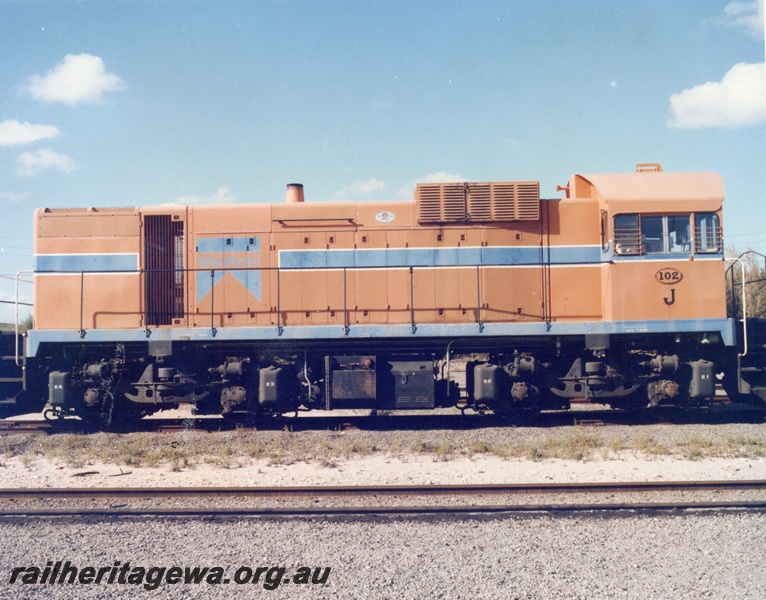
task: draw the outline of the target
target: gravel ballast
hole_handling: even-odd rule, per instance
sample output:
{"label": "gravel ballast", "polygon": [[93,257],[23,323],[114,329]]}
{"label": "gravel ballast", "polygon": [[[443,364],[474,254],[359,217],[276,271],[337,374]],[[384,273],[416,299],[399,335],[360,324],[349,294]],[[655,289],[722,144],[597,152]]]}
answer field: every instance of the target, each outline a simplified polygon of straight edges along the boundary
{"label": "gravel ballast", "polygon": [[[569,515],[541,514],[436,518],[136,518],[0,519],[0,598],[102,598],[143,596],[157,598],[290,597],[343,598],[766,598],[766,513],[733,510]],[[762,424],[579,428],[488,428],[469,431],[339,432],[271,432],[210,434],[195,432],[64,437],[53,440],[57,448],[38,438],[7,438],[0,460],[0,487],[242,486],[363,485],[601,481],[652,481],[766,479],[766,430]],[[66,560],[79,567],[203,567],[223,567],[231,580],[239,567],[284,568],[287,579],[301,566],[331,568],[326,584],[281,583],[273,590],[265,589],[265,575],[255,584],[162,583],[152,592],[139,585],[108,583],[36,585],[10,582],[14,567],[44,566]],[[597,494],[591,501],[655,501],[663,498]],[[551,496],[515,498],[516,502],[575,502],[580,498]],[[133,462],[98,460],[110,447]],[[141,453],[118,449],[133,444],[142,447]],[[438,503],[465,502],[475,500],[443,498]],[[503,449],[511,446],[522,451],[505,455]],[[750,491],[744,497],[757,499],[762,492]],[[698,499],[716,499],[717,492],[710,492]],[[482,499],[486,503],[503,502],[501,497]],[[418,498],[405,498],[403,503],[418,504]],[[142,507],[158,501],[136,501]]]}
{"label": "gravel ballast", "polygon": [[261,584],[162,584],[150,594],[152,598],[203,598],[256,597],[278,594],[283,597],[348,598],[766,598],[763,564],[766,560],[766,516],[762,514],[722,513],[694,513],[678,515],[615,517],[594,516],[558,517],[544,516],[426,521],[416,519],[388,521],[276,520],[247,519],[235,521],[176,520],[35,521],[1,524],[0,558],[3,598],[87,598],[128,597],[150,593],[139,586],[123,584],[24,585],[7,583],[13,566],[45,565],[46,561],[67,560],[78,566],[112,566],[117,561],[143,567],[224,566],[228,577],[240,566],[286,567],[288,575],[300,566],[332,568],[325,585],[285,583],[272,592]]}

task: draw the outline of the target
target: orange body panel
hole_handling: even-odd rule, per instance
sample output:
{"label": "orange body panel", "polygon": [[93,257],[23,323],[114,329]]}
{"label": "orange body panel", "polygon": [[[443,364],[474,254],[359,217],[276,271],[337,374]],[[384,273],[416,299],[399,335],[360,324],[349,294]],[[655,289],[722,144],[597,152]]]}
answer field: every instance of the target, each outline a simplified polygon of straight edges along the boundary
{"label": "orange body panel", "polygon": [[[717,254],[672,259],[616,256],[612,223],[615,215],[636,212],[662,215],[670,207],[686,216],[702,210],[720,215],[722,192],[709,174],[642,173],[626,175],[572,177],[566,199],[542,201],[539,220],[418,224],[415,202],[347,202],[246,205],[38,211],[36,227],[35,324],[42,329],[136,328],[151,325],[144,320],[153,318],[162,326],[220,327],[275,326],[436,323],[501,323],[668,320],[725,318],[723,262]],[[145,231],[144,218],[168,215],[167,252],[176,252],[171,264],[184,275],[161,280],[176,290],[162,290],[155,302],[164,301],[163,293],[176,293],[171,318],[147,317],[151,297],[146,288],[147,251],[156,244]],[[657,273],[666,267],[681,275],[679,280],[663,281]],[[64,270],[74,274],[48,274]]]}
{"label": "orange body panel", "polygon": [[[604,308],[602,290],[602,275],[609,268],[601,265],[583,264],[572,264],[550,268],[548,276],[548,287],[547,296],[550,307],[550,320],[555,321],[591,321],[604,319]],[[599,205],[591,199],[570,199],[563,201],[549,202],[546,213],[547,246],[560,247],[592,246],[600,243],[601,235]]]}
{"label": "orange body panel", "polygon": [[[58,329],[89,329],[134,328],[142,326],[139,275],[106,275],[86,273],[82,276],[74,275],[36,276],[34,304],[36,327]],[[81,309],[80,304],[81,291],[83,300]]]}
{"label": "orange body panel", "polygon": [[[691,261],[671,261],[618,263],[612,266],[606,288],[607,318],[618,321],[702,319],[725,318],[725,282],[721,261],[703,260]],[[670,268],[681,274],[682,278],[668,283],[658,281],[657,272]]]}
{"label": "orange body panel", "polygon": [[549,297],[551,321],[597,321],[602,319],[604,312],[601,290],[602,273],[608,268],[596,266],[570,266],[561,268],[551,269],[549,277],[550,284]]}
{"label": "orange body panel", "polygon": [[[142,294],[140,278],[136,272],[140,253],[140,222],[137,209],[71,209],[73,210],[36,211],[36,234],[34,244],[38,272],[34,278],[34,319],[36,328],[70,329],[111,328],[133,328],[141,326]],[[83,259],[72,264],[72,271],[86,270],[84,273],[62,274],[70,269],[62,257],[79,256]],[[107,274],[98,271],[105,268],[117,270]],[[127,267],[134,272],[129,274],[121,270]],[[42,274],[47,271],[58,272],[50,275]]]}

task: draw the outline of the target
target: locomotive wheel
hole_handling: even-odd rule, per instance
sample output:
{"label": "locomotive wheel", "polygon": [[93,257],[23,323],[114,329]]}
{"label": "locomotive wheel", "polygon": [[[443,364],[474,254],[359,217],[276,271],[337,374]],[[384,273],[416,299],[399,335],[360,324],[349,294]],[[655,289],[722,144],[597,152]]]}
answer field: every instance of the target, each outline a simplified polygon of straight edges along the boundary
{"label": "locomotive wheel", "polygon": [[77,412],[77,416],[91,428],[101,431],[111,431],[130,430],[145,414],[144,410],[133,402],[123,399],[109,399],[95,407],[88,407]]}
{"label": "locomotive wheel", "polygon": [[491,407],[496,415],[500,418],[515,424],[527,424],[533,422],[541,412],[540,407],[548,404],[543,404],[548,398],[548,394],[546,390],[541,391],[537,386],[531,385],[527,388],[529,394],[521,401],[517,401],[509,400],[505,402],[495,404]]}
{"label": "locomotive wheel", "polygon": [[528,424],[533,422],[539,415],[541,411],[535,408],[506,408],[502,409],[495,409],[494,414],[501,419],[513,424]]}
{"label": "locomotive wheel", "polygon": [[647,408],[649,403],[647,388],[642,385],[632,393],[611,403],[610,406],[615,409],[624,410],[630,412],[638,412]]}
{"label": "locomotive wheel", "polygon": [[241,411],[242,412],[231,411],[226,413],[222,413],[221,416],[225,422],[236,427],[250,427],[257,421],[257,415],[251,412]]}
{"label": "locomotive wheel", "polygon": [[512,423],[519,424],[531,423],[540,413],[539,402],[536,394],[530,398],[531,401],[524,404],[509,402],[493,406],[493,411],[495,415],[501,419]]}
{"label": "locomotive wheel", "polygon": [[112,419],[114,412],[114,398],[110,396],[102,401],[100,401],[94,406],[85,406],[78,410],[76,414],[89,427],[101,431],[105,431],[110,429],[112,424]]}

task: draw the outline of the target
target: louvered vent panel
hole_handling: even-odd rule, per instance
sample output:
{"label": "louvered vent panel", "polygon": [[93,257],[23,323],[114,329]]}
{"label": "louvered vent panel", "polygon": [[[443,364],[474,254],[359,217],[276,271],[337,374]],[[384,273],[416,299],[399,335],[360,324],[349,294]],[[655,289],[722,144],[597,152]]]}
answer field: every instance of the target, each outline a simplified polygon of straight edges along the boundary
{"label": "louvered vent panel", "polygon": [[531,220],[540,220],[539,182],[494,182],[492,183],[474,183],[418,184],[415,191],[417,207],[418,221],[422,223],[485,222]]}
{"label": "louvered vent panel", "polygon": [[418,217],[419,222],[460,222],[465,220],[465,197],[464,184],[418,184],[416,188],[416,197]]}
{"label": "louvered vent panel", "polygon": [[515,189],[516,187],[514,183],[496,183],[492,185],[492,221],[506,221],[515,219]]}
{"label": "louvered vent panel", "polygon": [[487,221],[492,219],[492,208],[491,185],[488,183],[471,183],[468,187],[468,214],[469,220]]}
{"label": "louvered vent panel", "polygon": [[466,210],[465,189],[464,184],[444,184],[442,187],[442,222],[460,222],[465,220],[466,216]]}
{"label": "louvered vent panel", "polygon": [[440,190],[439,186],[431,185],[417,185],[416,190],[416,195],[418,218],[419,222],[439,222],[441,217],[441,205]]}
{"label": "louvered vent panel", "polygon": [[517,188],[516,203],[516,220],[539,220],[540,216],[540,207],[539,182],[520,182],[516,184]]}

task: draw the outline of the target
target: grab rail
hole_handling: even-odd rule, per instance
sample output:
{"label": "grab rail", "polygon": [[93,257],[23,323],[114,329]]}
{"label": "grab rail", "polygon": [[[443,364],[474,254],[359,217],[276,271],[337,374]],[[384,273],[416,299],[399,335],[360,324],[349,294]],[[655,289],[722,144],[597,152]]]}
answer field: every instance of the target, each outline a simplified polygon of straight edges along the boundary
{"label": "grab rail", "polygon": [[746,284],[751,283],[745,280],[745,269],[747,265],[743,258],[749,255],[757,256],[766,259],[766,255],[756,251],[750,250],[741,254],[735,258],[730,258],[725,260],[732,262],[725,271],[732,273],[732,316],[736,317],[736,306],[734,303],[735,295],[733,271],[734,267],[739,263],[741,271],[741,279],[740,283],[741,289],[742,314],[743,330],[743,352],[738,354],[738,360],[746,356],[749,350],[748,345],[747,318],[747,301]]}
{"label": "grab rail", "polygon": [[16,366],[21,366],[19,347],[19,306],[27,303],[21,303],[19,299],[19,282],[25,280],[20,280],[20,276],[23,274],[34,274],[34,270],[21,270],[16,273],[15,280],[15,299],[14,303],[15,307],[15,326],[14,330],[15,334],[15,362]]}
{"label": "grab rail", "polygon": [[[86,277],[97,276],[104,273],[115,274],[137,274],[141,275],[139,309],[148,338],[151,334],[151,327],[171,324],[175,316],[167,322],[154,310],[150,312],[146,300],[146,286],[149,275],[164,272],[184,273],[184,281],[191,281],[194,274],[202,272],[210,273],[210,311],[196,309],[195,314],[201,316],[210,314],[210,331],[214,337],[222,323],[215,320],[228,312],[273,313],[276,308],[275,322],[278,336],[282,334],[287,318],[283,313],[283,277],[298,270],[279,267],[230,267],[225,268],[148,269],[117,271],[55,271],[60,275],[71,275],[77,277],[79,301],[77,306],[80,337],[84,339],[89,329],[99,329],[94,322],[89,324],[84,305],[87,288]],[[272,301],[276,304],[260,312],[238,307],[233,312],[229,306],[221,308],[215,305],[219,302],[215,289],[224,273],[245,272],[275,273],[276,277],[272,281]],[[408,311],[410,331],[415,335],[419,324],[417,316],[418,311],[454,310],[465,312],[467,307],[459,303],[455,306],[438,307],[438,303],[416,307],[417,272],[452,269],[448,267],[426,265],[422,266],[406,266],[392,268],[407,273],[409,303],[380,309],[393,312]],[[378,310],[374,308],[350,306],[348,300],[350,271],[354,272],[393,269],[389,267],[368,266],[351,267],[325,267],[321,271],[341,273],[343,278],[342,323],[343,333],[347,336],[351,327],[351,311]],[[489,266],[497,269],[498,265],[475,265],[475,315],[474,322],[480,332],[484,330],[484,309],[489,307],[483,304],[483,270]],[[329,314],[341,309],[332,305],[323,310]],[[45,276],[45,271],[23,271]],[[185,303],[187,313],[191,306],[187,298]],[[151,322],[158,319],[164,321],[160,323]],[[289,309],[290,313],[299,309]]]}

